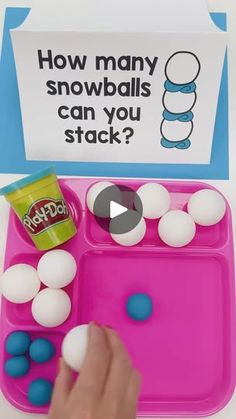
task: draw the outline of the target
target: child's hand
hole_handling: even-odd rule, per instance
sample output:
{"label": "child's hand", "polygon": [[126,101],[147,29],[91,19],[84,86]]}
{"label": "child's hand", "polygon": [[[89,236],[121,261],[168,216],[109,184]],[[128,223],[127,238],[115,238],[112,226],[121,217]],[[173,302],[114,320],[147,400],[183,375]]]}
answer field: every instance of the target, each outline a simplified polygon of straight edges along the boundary
{"label": "child's hand", "polygon": [[59,373],[56,379],[52,401],[49,413],[49,419],[134,419],[136,416],[136,407],[139,390],[140,382],[139,374],[133,368],[129,357],[124,347],[117,334],[111,329],[100,327],[92,323],[89,327],[89,340],[88,349],[85,361],[77,380],[73,384],[73,374],[70,368],[61,360]]}

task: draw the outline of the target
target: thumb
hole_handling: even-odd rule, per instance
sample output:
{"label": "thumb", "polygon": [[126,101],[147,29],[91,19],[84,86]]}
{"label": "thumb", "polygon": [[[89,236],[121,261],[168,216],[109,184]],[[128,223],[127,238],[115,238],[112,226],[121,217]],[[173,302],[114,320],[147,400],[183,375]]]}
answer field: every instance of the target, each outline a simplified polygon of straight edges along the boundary
{"label": "thumb", "polygon": [[59,360],[59,371],[55,381],[51,404],[49,412],[49,419],[54,416],[58,418],[62,417],[64,419],[63,413],[64,405],[68,397],[73,386],[73,373],[69,366],[68,366],[61,357]]}

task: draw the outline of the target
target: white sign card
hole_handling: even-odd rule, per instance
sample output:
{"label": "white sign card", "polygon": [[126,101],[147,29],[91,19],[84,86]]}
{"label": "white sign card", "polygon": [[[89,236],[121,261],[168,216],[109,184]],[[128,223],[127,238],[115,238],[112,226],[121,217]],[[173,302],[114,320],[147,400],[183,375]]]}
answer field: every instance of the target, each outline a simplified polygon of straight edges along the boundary
{"label": "white sign card", "polygon": [[[23,26],[12,31],[12,35],[19,87],[25,142],[26,158],[30,160],[105,162],[166,163],[210,163],[211,152],[219,90],[226,45],[225,33],[216,28],[210,19],[204,0],[125,0],[80,0],[63,7],[71,7],[67,13],[62,7],[57,19],[43,18],[44,3],[34,8]],[[50,11],[55,14],[56,9]]]}

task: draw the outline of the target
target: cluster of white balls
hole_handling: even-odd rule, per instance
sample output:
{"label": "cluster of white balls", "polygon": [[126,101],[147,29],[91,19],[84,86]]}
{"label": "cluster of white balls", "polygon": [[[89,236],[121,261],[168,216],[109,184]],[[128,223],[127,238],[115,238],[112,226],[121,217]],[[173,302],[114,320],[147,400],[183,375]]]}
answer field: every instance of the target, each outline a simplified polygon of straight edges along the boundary
{"label": "cluster of white balls", "polygon": [[[170,203],[170,196],[168,191],[162,185],[155,183],[147,183],[139,188],[137,192],[142,202],[143,206],[143,215],[138,223],[132,230],[122,234],[111,234],[112,239],[117,243],[123,246],[133,246],[139,243],[144,237],[146,233],[146,223],[144,218],[151,218],[149,219],[159,218],[168,211]],[[104,181],[94,184],[89,190],[87,196],[87,205],[90,211],[94,214],[94,204],[98,194],[107,188],[115,185],[111,182]],[[138,202],[136,205],[136,209],[138,209]]]}
{"label": "cluster of white balls", "polygon": [[[203,226],[211,226],[217,224],[224,217],[226,210],[226,204],[224,199],[221,194],[214,190],[208,189],[204,189],[196,192],[190,198],[187,205],[187,212],[180,210],[168,210],[161,218],[158,225],[158,233],[162,241],[166,244],[172,247],[182,247],[187,245],[194,239],[196,232],[196,224]],[[151,197],[145,196],[144,197],[140,196],[143,201],[144,209],[147,204],[147,210],[150,210],[149,206]],[[147,187],[149,191],[149,184],[143,186],[143,188]]]}
{"label": "cluster of white balls", "polygon": [[[196,232],[196,224],[203,226],[211,226],[217,224],[224,217],[226,210],[226,204],[224,199],[220,193],[214,190],[208,189],[199,190],[190,197],[187,207],[187,212],[180,210],[169,210],[170,204],[170,197],[169,193],[163,186],[153,183],[144,184],[137,192],[142,200],[144,210],[143,214],[145,218],[160,218],[158,226],[158,232],[159,236],[164,243],[172,247],[181,247],[185,246],[191,242],[195,236]],[[160,193],[164,188],[165,192]],[[160,200],[162,200],[162,205],[160,204]]]}
{"label": "cluster of white balls", "polygon": [[[17,304],[22,304],[33,300],[31,305],[32,315],[35,321],[42,326],[47,327],[56,327],[65,322],[71,311],[71,302],[67,293],[60,288],[65,287],[71,283],[76,275],[77,266],[74,258],[68,251],[58,249],[47,252],[40,259],[36,270],[32,265],[24,264],[17,264],[10,267],[4,272],[1,278],[1,292],[6,299],[11,302]],[[48,287],[41,290],[41,283]]]}
{"label": "cluster of white balls", "polygon": [[[182,210],[170,210],[171,204],[171,199],[170,194],[164,186],[154,182],[143,184],[136,192],[142,202],[143,208],[143,215],[140,221],[133,230],[123,234],[111,234],[114,241],[123,246],[132,246],[138,244],[144,237],[146,233],[146,223],[145,219],[154,220],[159,220],[157,229],[159,236],[164,243],[172,247],[183,247],[190,243],[193,239],[196,233],[196,224],[204,226],[211,226],[217,223],[224,217],[226,210],[226,204],[224,199],[220,193],[211,189],[207,189],[199,190],[190,197],[187,208],[187,212]],[[87,205],[91,212],[93,212],[93,205],[98,194],[104,189],[110,186],[115,186],[110,182],[99,182],[92,187],[87,196]]]}

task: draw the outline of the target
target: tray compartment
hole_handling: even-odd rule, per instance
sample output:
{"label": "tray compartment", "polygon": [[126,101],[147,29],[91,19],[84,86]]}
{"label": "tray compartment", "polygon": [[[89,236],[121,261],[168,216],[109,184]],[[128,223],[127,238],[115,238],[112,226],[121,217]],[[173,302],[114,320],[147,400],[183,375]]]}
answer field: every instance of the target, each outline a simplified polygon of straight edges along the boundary
{"label": "tray compartment", "polygon": [[[30,369],[27,375],[17,379],[9,377],[4,371],[2,372],[4,379],[2,383],[2,390],[9,401],[19,409],[29,412],[46,413],[48,409],[48,406],[40,407],[31,406],[27,399],[27,391],[30,384],[34,379],[42,378],[50,381],[53,383],[58,370],[58,359],[61,354],[61,344],[63,337],[63,333],[57,332],[51,332],[41,328],[39,331],[35,331],[24,329],[24,331],[29,332],[32,341],[38,338],[46,338],[55,346],[56,352],[53,358],[48,362],[41,364],[36,363],[30,359],[29,355],[26,355],[30,362]],[[4,352],[2,368],[4,368],[5,361],[12,357],[6,353],[5,346],[5,338],[4,343]]]}
{"label": "tray compartment", "polygon": [[[231,288],[229,280],[227,260],[218,254],[199,253],[195,254],[176,252],[172,254],[122,251],[93,251],[85,253],[81,259],[79,284],[80,294],[80,308],[79,323],[86,323],[94,319],[103,324],[109,324],[119,331],[132,357],[134,364],[141,372],[143,379],[140,400],[140,414],[153,414],[155,410],[160,414],[176,414],[176,404],[180,404],[182,411],[187,412],[207,414],[211,411],[217,410],[219,403],[232,389],[232,366],[228,361],[231,356],[231,343],[232,339],[230,317],[232,313]],[[145,292],[153,298],[153,314],[146,322],[135,322],[127,316],[125,305],[128,296],[137,292]]]}
{"label": "tray compartment", "polygon": [[[31,326],[36,329],[43,327],[38,324],[34,320],[32,316],[31,309],[32,301],[24,304],[15,304],[3,299],[4,310],[5,312],[5,317],[9,324],[13,325],[18,328],[27,328]],[[77,308],[76,299],[78,282],[75,277],[71,284],[64,288],[71,300],[72,305],[72,309],[69,317],[63,325],[47,330],[56,330],[59,328],[63,330],[68,329],[73,326],[74,320],[77,316]],[[26,253],[22,253],[14,256],[10,261],[9,266],[16,264],[20,264],[25,263],[30,265],[36,268],[40,258],[43,254],[39,253],[30,254]],[[41,284],[41,290],[45,288],[44,284]]]}
{"label": "tray compartment", "polygon": [[[223,220],[219,223],[210,227],[197,226],[197,233],[194,239],[187,247],[192,248],[200,247],[219,248],[224,246],[229,238],[228,226],[230,221],[230,216],[228,211]],[[187,203],[193,193],[199,190],[207,187],[209,190],[209,186],[204,184],[197,184],[198,186],[189,182],[189,184],[184,184],[183,188],[180,188],[177,182],[170,183],[168,182],[156,182],[161,183],[167,188],[171,195],[171,209],[175,209],[187,211]],[[88,209],[85,202],[85,218],[86,228],[85,232],[88,240],[92,245],[108,245],[112,247],[117,246],[112,239],[109,233],[103,230],[96,220],[93,214]],[[168,248],[168,246],[161,241],[157,232],[159,220],[150,220],[146,219],[147,231],[144,239],[135,247],[140,247],[149,246],[161,248]],[[118,185],[124,185],[136,191],[145,182],[140,182],[130,181],[125,183],[120,180],[115,183]]]}
{"label": "tray compartment", "polygon": [[[33,321],[30,308],[31,304],[15,305],[3,299],[1,311],[1,327],[0,376],[2,389],[7,399],[18,408],[27,412],[46,413],[47,407],[37,408],[29,404],[26,397],[26,390],[31,379],[38,378],[38,372],[43,378],[54,379],[57,369],[57,362],[63,337],[72,327],[93,320],[110,325],[117,329],[125,343],[136,367],[142,372],[143,380],[137,414],[141,416],[198,417],[215,413],[226,405],[233,393],[235,385],[235,308],[234,261],[231,214],[228,203],[226,215],[220,223],[212,227],[197,227],[197,234],[193,242],[184,248],[176,249],[167,246],[157,237],[157,221],[147,220],[147,232],[143,241],[135,247],[123,248],[112,241],[108,233],[104,232],[86,207],[86,194],[91,185],[104,179],[103,178],[60,179],[60,184],[78,228],[78,234],[71,240],[59,247],[72,253],[77,261],[78,270],[75,280],[65,289],[72,299],[72,311],[68,320],[56,329],[45,329]],[[57,345],[57,355],[51,363],[39,366],[34,364],[29,375],[22,379],[11,379],[4,374],[3,367],[7,355],[3,346],[7,335],[16,330],[25,330],[36,336],[49,337]],[[43,253],[35,249],[17,217],[11,211],[8,232],[5,260],[5,269],[15,263],[27,263],[36,266]],[[146,292],[153,298],[154,306],[153,315],[146,322],[138,323],[129,318],[126,313],[125,304],[129,295],[136,292]],[[211,186],[196,182],[157,182],[165,185],[171,194],[171,209],[185,209],[191,194],[202,188],[211,188]],[[135,190],[149,180],[108,179],[114,183],[125,185]]]}
{"label": "tray compartment", "polygon": [[[79,228],[80,222],[81,221],[82,209],[80,201],[76,193],[66,184],[62,182],[60,182],[60,187],[66,202],[68,204],[69,210],[77,228]],[[26,230],[23,225],[21,221],[15,213],[13,216],[13,221],[16,232],[17,235],[24,241],[33,248],[35,248],[35,246]]]}

